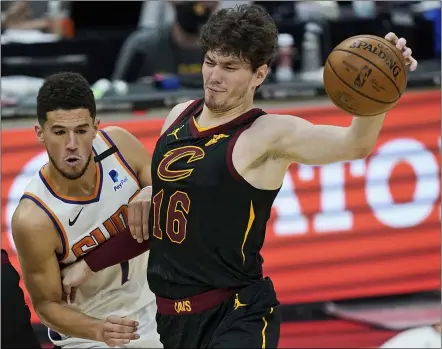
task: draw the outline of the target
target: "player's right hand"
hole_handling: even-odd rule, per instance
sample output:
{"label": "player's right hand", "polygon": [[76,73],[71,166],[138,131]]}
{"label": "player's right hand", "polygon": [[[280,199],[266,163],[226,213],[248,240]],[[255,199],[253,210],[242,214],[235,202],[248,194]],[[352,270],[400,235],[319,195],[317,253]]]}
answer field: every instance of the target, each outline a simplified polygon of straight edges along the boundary
{"label": "player's right hand", "polygon": [[131,234],[135,240],[136,239],[140,243],[149,238],[148,224],[150,207],[151,203],[152,187],[149,186],[142,189],[140,193],[129,203],[128,208],[128,223]]}
{"label": "player's right hand", "polygon": [[132,340],[136,340],[140,336],[136,333],[139,323],[136,321],[116,316],[108,316],[102,326],[100,337],[99,341],[103,342],[110,347],[121,346],[127,344]]}

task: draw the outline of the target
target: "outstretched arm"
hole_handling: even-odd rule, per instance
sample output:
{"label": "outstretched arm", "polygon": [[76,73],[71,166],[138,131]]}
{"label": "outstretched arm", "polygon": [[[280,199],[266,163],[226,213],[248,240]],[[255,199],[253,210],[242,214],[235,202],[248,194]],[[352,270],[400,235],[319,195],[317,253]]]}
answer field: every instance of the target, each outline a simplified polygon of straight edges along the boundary
{"label": "outstretched arm", "polygon": [[125,230],[116,236],[108,240],[84,256],[84,261],[90,269],[90,271],[97,272],[111,266],[120,264],[136,257],[149,250],[150,246],[149,240],[144,240],[140,243],[133,239],[128,226]]}
{"label": "outstretched arm", "polygon": [[270,155],[287,159],[290,162],[294,162],[311,165],[322,165],[342,161],[353,160],[366,157],[374,147],[385,118],[385,114],[371,117],[354,117],[350,126],[345,127],[326,125],[315,125],[304,119],[287,115],[273,115],[273,140],[269,151]]}
{"label": "outstretched arm", "polygon": [[[270,144],[269,155],[284,158],[291,162],[313,165],[319,165],[342,161],[364,158],[371,152],[375,145],[386,115],[385,113],[370,117],[354,117],[350,126],[346,127],[323,125],[315,125],[303,119],[285,115],[278,115],[272,116],[274,122],[270,126]],[[406,47],[406,42],[404,38],[398,39],[394,33],[388,33],[385,38],[395,44],[398,49],[402,52],[406,62],[412,71],[416,69],[418,63],[411,55],[411,49]]]}

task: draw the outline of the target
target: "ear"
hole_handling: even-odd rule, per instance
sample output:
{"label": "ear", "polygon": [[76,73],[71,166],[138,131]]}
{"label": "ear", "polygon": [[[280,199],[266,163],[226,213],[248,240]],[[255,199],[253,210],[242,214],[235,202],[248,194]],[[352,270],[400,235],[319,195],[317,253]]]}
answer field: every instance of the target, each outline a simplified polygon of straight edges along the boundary
{"label": "ear", "polygon": [[255,83],[256,86],[260,86],[264,81],[267,76],[269,69],[267,64],[264,64],[258,68],[255,74],[256,74]]}
{"label": "ear", "polygon": [[100,123],[100,119],[96,118],[93,125],[94,131],[93,136],[93,138],[94,140],[97,135],[98,130]]}
{"label": "ear", "polygon": [[44,142],[44,132],[43,127],[38,124],[37,123],[34,127],[34,128],[38,142],[41,144],[45,143]]}

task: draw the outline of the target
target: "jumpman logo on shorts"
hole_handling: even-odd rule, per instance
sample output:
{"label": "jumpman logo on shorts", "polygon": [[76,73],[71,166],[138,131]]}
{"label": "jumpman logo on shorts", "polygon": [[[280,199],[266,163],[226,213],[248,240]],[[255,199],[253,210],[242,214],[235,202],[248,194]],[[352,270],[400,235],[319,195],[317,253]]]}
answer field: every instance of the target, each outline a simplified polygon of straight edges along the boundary
{"label": "jumpman logo on shorts", "polygon": [[237,310],[238,308],[247,306],[247,304],[243,304],[239,301],[239,297],[237,293],[235,296],[234,306],[234,310]]}

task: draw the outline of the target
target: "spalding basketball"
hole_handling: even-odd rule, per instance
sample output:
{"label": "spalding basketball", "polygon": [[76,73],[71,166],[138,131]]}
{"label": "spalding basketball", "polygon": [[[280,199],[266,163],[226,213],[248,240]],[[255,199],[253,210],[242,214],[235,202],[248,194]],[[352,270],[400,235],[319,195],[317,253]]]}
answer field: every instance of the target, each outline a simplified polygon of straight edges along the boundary
{"label": "spalding basketball", "polygon": [[395,106],[405,89],[407,82],[407,73],[405,61],[400,51],[391,43],[385,39],[376,36],[366,35],[359,35],[347,39],[334,48],[327,60],[324,69],[323,75],[325,90],[332,101],[336,106],[349,113],[356,116],[371,116],[381,114],[389,110]]}

